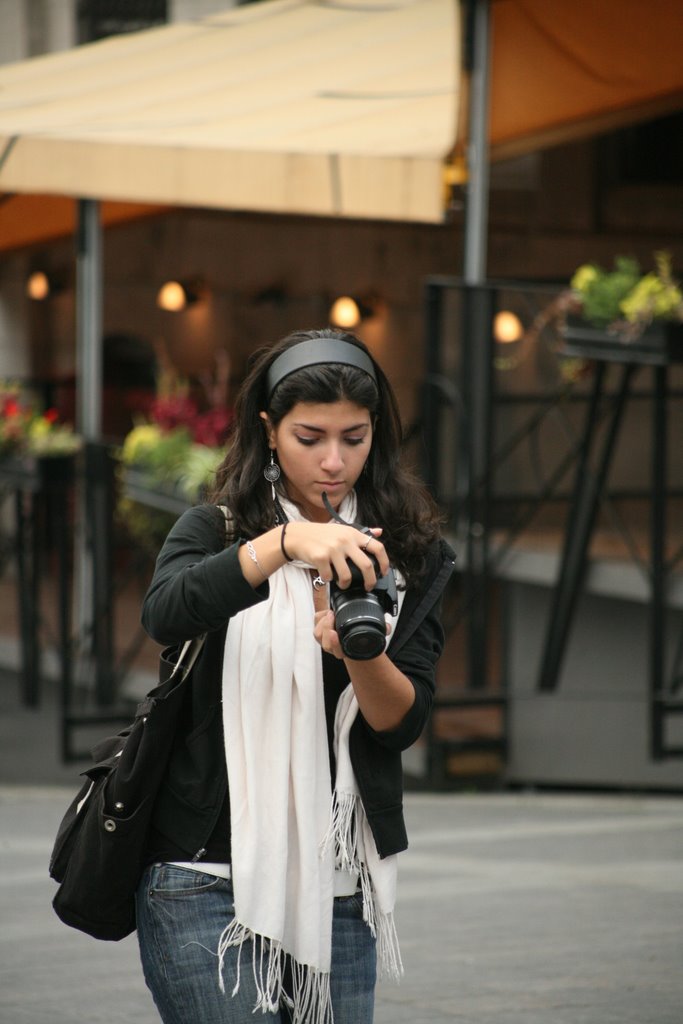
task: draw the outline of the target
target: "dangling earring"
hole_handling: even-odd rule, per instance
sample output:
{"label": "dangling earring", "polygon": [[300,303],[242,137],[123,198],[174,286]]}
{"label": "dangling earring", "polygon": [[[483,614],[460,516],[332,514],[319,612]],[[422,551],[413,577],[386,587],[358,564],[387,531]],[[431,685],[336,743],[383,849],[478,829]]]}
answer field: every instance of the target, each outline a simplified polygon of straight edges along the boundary
{"label": "dangling earring", "polygon": [[263,474],[266,480],[270,483],[271,487],[272,498],[275,510],[275,521],[276,525],[281,525],[287,522],[288,518],[281,505],[275,487],[275,483],[280,479],[281,473],[280,466],[275,462],[273,449],[270,450],[270,462],[264,467]]}
{"label": "dangling earring", "polygon": [[281,470],[278,464],[275,462],[273,448],[270,451],[270,461],[263,470],[263,474],[265,478],[271,485],[277,482],[281,475]]}

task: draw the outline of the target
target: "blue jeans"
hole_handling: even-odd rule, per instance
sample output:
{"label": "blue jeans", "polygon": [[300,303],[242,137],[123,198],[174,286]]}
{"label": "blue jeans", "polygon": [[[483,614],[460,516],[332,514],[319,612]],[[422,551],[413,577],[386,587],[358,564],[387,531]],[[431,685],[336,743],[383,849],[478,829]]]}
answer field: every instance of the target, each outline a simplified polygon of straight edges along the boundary
{"label": "blue jeans", "polygon": [[[286,1006],[276,1013],[253,1014],[256,992],[251,967],[252,945],[245,943],[242,952],[239,991],[231,996],[237,977],[239,949],[231,948],[226,955],[224,966],[225,995],[219,989],[217,948],[219,937],[234,915],[232,882],[198,872],[165,864],[154,864],[145,871],[137,893],[137,929],[144,975],[164,1024],[254,1024],[255,1020],[269,1024],[286,1024],[290,1019]],[[331,970],[330,979],[334,1024],[372,1024],[376,975],[375,941],[363,920],[361,896],[337,897],[334,902]]]}

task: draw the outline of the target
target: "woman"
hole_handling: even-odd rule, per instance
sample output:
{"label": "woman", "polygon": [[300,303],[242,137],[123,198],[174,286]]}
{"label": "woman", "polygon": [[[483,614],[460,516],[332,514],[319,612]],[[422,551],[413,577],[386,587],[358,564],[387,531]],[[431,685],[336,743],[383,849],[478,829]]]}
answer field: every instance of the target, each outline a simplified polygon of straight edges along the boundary
{"label": "woman", "polygon": [[[397,854],[408,846],[402,812],[401,752],[419,737],[432,703],[435,667],[444,642],[439,616],[441,593],[454,565],[452,552],[439,538],[438,515],[427,493],[400,464],[400,423],[395,399],[385,375],[359,340],[346,332],[314,331],[292,334],[258,356],[238,395],[233,441],[219,472],[214,504],[192,508],[179,519],[163,545],[143,608],[143,625],[157,642],[170,645],[206,633],[206,639],[188,687],[182,721],[155,811],[148,866],[138,891],[138,934],[146,980],[165,1024],[213,1024],[249,1021],[257,1008],[271,1021],[365,1024],[372,1022],[376,967],[396,977],[402,970],[393,919]],[[339,594],[352,582],[360,599],[396,571],[399,609],[389,609],[372,658],[345,655],[329,603],[330,582]]]}

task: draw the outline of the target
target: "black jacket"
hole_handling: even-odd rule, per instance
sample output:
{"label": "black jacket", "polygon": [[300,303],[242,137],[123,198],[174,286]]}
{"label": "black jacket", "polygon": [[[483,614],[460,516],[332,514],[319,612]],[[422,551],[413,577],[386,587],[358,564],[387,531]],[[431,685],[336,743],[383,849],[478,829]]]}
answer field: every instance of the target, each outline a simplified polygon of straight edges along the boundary
{"label": "black jacket", "polygon": [[[229,618],[270,595],[267,581],[254,589],[244,578],[238,560],[239,541],[225,546],[225,524],[221,510],[207,504],[187,510],[173,527],[157,559],[154,576],[143,604],[142,622],[149,635],[160,644],[173,645],[203,633],[208,635],[193,671],[166,775],[154,810],[154,829],[186,853],[188,859],[202,857],[226,798],[227,780],[222,729],[221,692],[223,654]],[[386,653],[415,686],[415,701],[398,728],[376,733],[359,714],[350,732],[350,754],[361,797],[381,858],[400,851],[408,845],[403,817],[401,751],[416,741],[426,722],[433,700],[435,667],[444,644],[439,615],[443,589],[453,569],[454,554],[445,542],[437,542],[430,553],[429,568],[420,589],[408,590]]]}

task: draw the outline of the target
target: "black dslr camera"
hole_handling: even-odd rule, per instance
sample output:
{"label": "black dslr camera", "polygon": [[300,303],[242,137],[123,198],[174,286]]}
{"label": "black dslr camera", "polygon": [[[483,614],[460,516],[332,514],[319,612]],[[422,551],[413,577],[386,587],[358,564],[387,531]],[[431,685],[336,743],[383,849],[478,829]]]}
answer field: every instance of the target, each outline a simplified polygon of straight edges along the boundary
{"label": "black dslr camera", "polygon": [[[394,572],[391,567],[386,575],[378,577],[372,591],[366,591],[361,571],[355,563],[347,560],[352,577],[349,586],[343,590],[333,579],[329,588],[331,607],[335,616],[335,626],[344,656],[356,660],[368,660],[376,657],[384,651],[387,639],[385,613],[396,615],[398,606],[397,588]],[[362,532],[374,537],[368,528],[346,523],[332,508],[324,493],[323,500],[328,510],[335,520],[344,525],[353,525]],[[379,565],[370,552],[367,556],[374,562],[375,572],[379,573]]]}

